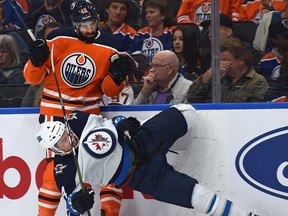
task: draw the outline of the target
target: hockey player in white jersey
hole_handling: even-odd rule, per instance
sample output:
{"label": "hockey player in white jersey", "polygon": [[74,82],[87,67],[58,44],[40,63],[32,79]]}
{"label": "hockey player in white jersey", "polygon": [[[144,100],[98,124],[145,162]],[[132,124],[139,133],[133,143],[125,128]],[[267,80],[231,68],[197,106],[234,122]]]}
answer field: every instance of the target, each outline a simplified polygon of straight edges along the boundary
{"label": "hockey player in white jersey", "polygon": [[[197,119],[197,111],[190,105],[179,104],[163,111],[148,120],[141,125],[137,119],[132,117],[117,116],[110,120],[99,115],[76,112],[72,113],[69,118],[69,125],[73,136],[72,140],[77,141],[78,161],[84,183],[103,186],[113,184],[120,188],[128,187],[140,192],[151,195],[157,200],[185,207],[194,209],[205,214],[215,216],[253,216],[251,212],[238,208],[234,203],[216,194],[212,191],[198,184],[197,180],[187,175],[177,171],[167,163],[166,154],[175,141],[186,134],[189,129],[195,126]],[[43,122],[37,135],[37,140],[43,148],[53,150],[57,155],[54,162],[55,178],[57,185],[61,191],[64,187],[67,194],[67,208],[73,215],[86,214],[85,212],[92,208],[94,201],[93,189],[81,190],[71,149],[67,127],[62,122]],[[66,167],[59,172],[59,167]]]}

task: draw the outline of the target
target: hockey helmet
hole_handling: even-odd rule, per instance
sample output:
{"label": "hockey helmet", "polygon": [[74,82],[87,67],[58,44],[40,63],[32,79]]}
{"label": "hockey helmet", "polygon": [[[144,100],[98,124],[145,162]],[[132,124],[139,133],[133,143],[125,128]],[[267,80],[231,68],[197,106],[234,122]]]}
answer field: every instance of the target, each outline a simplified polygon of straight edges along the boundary
{"label": "hockey helmet", "polygon": [[76,0],[74,1],[73,1],[70,7],[71,19],[73,23],[76,23],[88,21],[99,20],[99,16],[94,5],[88,0]]}
{"label": "hockey helmet", "polygon": [[40,125],[40,128],[36,136],[37,141],[38,141],[42,148],[51,150],[52,151],[56,154],[60,155],[64,155],[68,153],[57,148],[55,144],[59,141],[62,136],[64,132],[67,128],[66,125],[59,121],[48,121],[50,122],[45,122]]}

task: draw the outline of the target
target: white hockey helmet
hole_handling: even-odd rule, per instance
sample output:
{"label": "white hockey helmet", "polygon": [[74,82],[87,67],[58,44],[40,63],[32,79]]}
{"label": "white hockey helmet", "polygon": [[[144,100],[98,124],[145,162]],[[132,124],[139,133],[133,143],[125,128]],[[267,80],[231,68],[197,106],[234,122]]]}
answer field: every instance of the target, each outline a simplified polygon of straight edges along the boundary
{"label": "white hockey helmet", "polygon": [[57,143],[62,136],[64,132],[67,128],[65,124],[59,121],[48,121],[50,122],[45,122],[40,124],[40,128],[36,136],[37,141],[38,141],[42,148],[51,150],[52,151],[56,154],[60,155],[64,155],[68,153],[57,148],[55,144]]}

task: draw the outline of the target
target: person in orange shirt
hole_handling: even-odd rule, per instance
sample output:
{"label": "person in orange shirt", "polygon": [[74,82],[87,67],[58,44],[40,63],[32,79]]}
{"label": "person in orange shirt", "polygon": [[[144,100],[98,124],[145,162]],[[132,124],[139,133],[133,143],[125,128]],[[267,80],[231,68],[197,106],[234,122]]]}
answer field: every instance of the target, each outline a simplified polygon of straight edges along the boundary
{"label": "person in orange shirt", "polygon": [[[89,0],[77,0],[70,5],[71,17],[74,27],[57,29],[50,33],[47,37],[47,41],[43,39],[38,39],[29,45],[31,56],[24,69],[24,76],[27,82],[31,84],[38,84],[44,81],[43,90],[43,95],[40,106],[40,111],[39,122],[50,121],[64,121],[63,116],[62,103],[60,103],[60,90],[64,107],[68,116],[73,110],[80,110],[89,113],[100,114],[100,109],[99,105],[103,94],[110,96],[118,95],[124,87],[123,82],[130,71],[130,66],[129,57],[124,55],[119,55],[115,49],[105,45],[104,40],[108,40],[112,43],[111,37],[109,33],[98,31],[99,17],[95,7]],[[43,177],[43,183],[39,191],[38,202],[38,216],[54,216],[59,202],[62,195],[56,185],[53,173],[53,155],[51,150],[47,156],[48,160],[48,164]],[[116,214],[109,214],[110,207],[114,210],[109,201],[108,205],[103,201],[101,207],[105,212],[106,216],[118,215],[119,205],[118,201],[116,205]],[[107,195],[106,191],[111,189],[106,188],[104,193]],[[116,197],[122,197],[117,194]],[[59,83],[59,91],[57,83]]]}
{"label": "person in orange shirt", "polygon": [[[186,0],[181,2],[181,4],[177,14],[177,22],[180,23],[188,23],[190,22],[198,24],[205,20],[210,20],[211,18],[211,0]],[[226,15],[231,17],[233,21],[237,21],[239,16],[239,15],[238,11],[243,1],[244,0],[220,0],[220,13],[222,13]]]}
{"label": "person in orange shirt", "polygon": [[241,5],[240,9],[239,10],[239,21],[252,21],[256,23],[257,24],[259,24],[265,14],[269,13],[268,12],[276,10],[277,11],[281,11],[285,10],[286,4],[282,1],[284,0],[255,0],[253,1],[249,1],[246,3]]}

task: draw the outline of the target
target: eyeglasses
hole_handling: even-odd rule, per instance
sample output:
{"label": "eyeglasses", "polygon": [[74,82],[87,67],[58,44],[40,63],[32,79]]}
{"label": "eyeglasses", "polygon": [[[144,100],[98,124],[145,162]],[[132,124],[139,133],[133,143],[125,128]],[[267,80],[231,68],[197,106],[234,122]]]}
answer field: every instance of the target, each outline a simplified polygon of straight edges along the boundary
{"label": "eyeglasses", "polygon": [[170,63],[162,65],[154,64],[150,64],[150,68],[154,70],[158,68],[170,65],[172,64]]}
{"label": "eyeglasses", "polygon": [[0,55],[11,53],[9,51],[5,50],[0,50]]}

